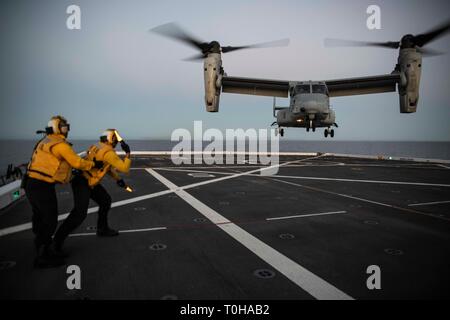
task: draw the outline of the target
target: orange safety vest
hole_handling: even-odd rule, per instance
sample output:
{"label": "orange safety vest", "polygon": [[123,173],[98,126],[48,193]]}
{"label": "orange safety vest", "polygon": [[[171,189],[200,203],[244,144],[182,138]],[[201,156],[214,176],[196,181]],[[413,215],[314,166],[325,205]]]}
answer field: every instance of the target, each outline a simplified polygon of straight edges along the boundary
{"label": "orange safety vest", "polygon": [[29,177],[51,183],[62,183],[64,184],[69,182],[71,177],[71,165],[61,156],[57,156],[52,152],[52,148],[56,145],[62,143],[67,143],[64,138],[52,135],[48,135],[38,144],[34,152],[27,171]]}
{"label": "orange safety vest", "polygon": [[[109,170],[110,170],[111,166],[109,163],[104,163],[103,167],[99,169],[94,167],[93,167],[88,171],[83,171],[83,176],[87,179],[88,183],[91,188],[99,184],[102,179]],[[115,152],[112,146],[104,143],[100,143],[91,146],[88,150],[85,159],[87,160],[94,161],[94,157],[98,161],[104,161],[105,155],[109,152]]]}

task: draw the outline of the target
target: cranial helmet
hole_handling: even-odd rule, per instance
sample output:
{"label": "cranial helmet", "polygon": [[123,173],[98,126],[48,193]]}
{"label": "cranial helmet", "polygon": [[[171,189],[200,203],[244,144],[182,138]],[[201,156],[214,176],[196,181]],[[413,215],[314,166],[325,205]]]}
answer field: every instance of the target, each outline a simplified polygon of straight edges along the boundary
{"label": "cranial helmet", "polygon": [[110,145],[114,146],[117,144],[118,140],[115,129],[108,129],[104,131],[100,137],[100,141],[105,143],[109,143]]}
{"label": "cranial helmet", "polygon": [[46,133],[49,134],[62,134],[66,136],[70,130],[70,125],[67,120],[63,117],[59,115],[52,117],[48,123],[46,129]]}

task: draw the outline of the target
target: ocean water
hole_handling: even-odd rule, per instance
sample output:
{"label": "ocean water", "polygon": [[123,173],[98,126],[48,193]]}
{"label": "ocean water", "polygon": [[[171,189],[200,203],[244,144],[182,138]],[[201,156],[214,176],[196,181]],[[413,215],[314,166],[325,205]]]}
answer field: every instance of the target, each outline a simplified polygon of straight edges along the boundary
{"label": "ocean water", "polygon": [[[450,142],[431,142],[379,141],[310,141],[288,140],[280,140],[280,151],[291,152],[327,152],[366,155],[376,155],[406,157],[414,157],[450,160]],[[8,164],[20,165],[29,161],[36,140],[0,140],[0,175],[3,175],[6,171]],[[126,142],[130,145],[132,151],[165,151],[170,150],[178,143],[165,140],[131,140]],[[97,141],[79,140],[72,140],[73,146],[75,151],[80,152],[86,150],[90,145]],[[205,146],[209,142],[204,142]]]}

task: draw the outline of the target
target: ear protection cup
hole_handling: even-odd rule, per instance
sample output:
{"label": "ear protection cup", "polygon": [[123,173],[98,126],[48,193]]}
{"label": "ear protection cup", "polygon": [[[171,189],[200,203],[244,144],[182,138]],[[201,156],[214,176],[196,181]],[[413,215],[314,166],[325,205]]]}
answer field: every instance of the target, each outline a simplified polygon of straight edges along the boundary
{"label": "ear protection cup", "polygon": [[46,130],[48,131],[52,134],[60,134],[59,123],[60,123],[60,119],[56,117],[54,117],[48,122],[47,127],[50,130]]}
{"label": "ear protection cup", "polygon": [[47,125],[46,130],[47,134],[67,134],[70,130],[70,126],[65,118],[61,116],[56,116],[51,118]]}

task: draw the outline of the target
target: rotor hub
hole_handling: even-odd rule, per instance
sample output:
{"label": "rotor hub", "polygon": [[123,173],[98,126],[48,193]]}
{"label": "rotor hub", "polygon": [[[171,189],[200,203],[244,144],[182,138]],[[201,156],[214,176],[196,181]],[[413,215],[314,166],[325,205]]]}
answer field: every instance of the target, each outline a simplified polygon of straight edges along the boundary
{"label": "rotor hub", "polygon": [[408,34],[408,35],[403,36],[400,42],[400,48],[402,49],[411,48],[415,48],[416,44],[415,42],[415,38],[412,34]]}

